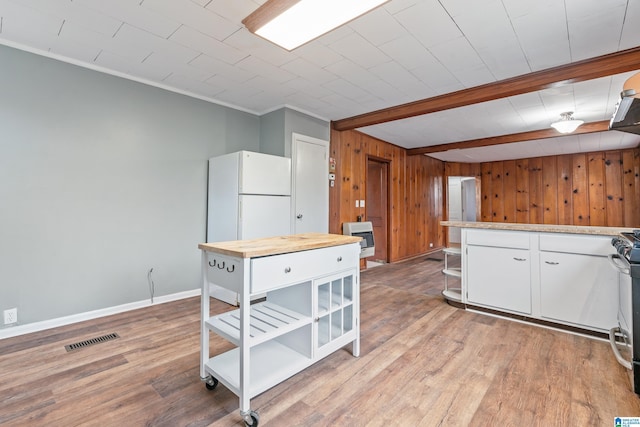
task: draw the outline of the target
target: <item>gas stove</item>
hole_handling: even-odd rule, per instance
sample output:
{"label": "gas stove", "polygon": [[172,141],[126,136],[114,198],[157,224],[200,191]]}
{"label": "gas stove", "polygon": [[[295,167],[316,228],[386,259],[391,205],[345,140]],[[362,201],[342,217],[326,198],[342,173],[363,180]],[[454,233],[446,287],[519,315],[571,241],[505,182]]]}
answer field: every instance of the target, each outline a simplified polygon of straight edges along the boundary
{"label": "gas stove", "polygon": [[622,232],[619,236],[612,239],[612,244],[620,255],[624,257],[629,263],[640,263],[640,230],[635,230],[631,232]]}
{"label": "gas stove", "polygon": [[[619,271],[619,286],[618,291],[619,297],[618,326],[610,330],[610,340],[612,348],[617,359],[630,373],[632,386],[635,393],[640,395],[640,230],[635,230],[631,232],[623,232],[618,236],[613,238],[611,243],[615,247],[617,254],[610,255],[610,259],[615,268]],[[623,357],[620,352],[617,336],[623,339],[626,352],[631,353],[631,357]]]}

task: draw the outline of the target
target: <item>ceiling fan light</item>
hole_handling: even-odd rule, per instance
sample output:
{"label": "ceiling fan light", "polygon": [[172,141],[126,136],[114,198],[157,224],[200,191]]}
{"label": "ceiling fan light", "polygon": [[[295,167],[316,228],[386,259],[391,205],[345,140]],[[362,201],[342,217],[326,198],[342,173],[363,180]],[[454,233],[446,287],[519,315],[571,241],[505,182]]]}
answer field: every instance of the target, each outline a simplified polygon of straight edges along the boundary
{"label": "ceiling fan light", "polygon": [[585,122],[582,120],[577,120],[572,117],[573,112],[567,112],[565,113],[561,113],[561,120],[553,123],[550,125],[559,132],[565,134],[574,132],[578,127]]}
{"label": "ceiling fan light", "polygon": [[266,39],[290,51],[346,23],[385,3],[390,0],[363,0],[355,1],[333,0],[269,0],[241,21],[249,31]]}

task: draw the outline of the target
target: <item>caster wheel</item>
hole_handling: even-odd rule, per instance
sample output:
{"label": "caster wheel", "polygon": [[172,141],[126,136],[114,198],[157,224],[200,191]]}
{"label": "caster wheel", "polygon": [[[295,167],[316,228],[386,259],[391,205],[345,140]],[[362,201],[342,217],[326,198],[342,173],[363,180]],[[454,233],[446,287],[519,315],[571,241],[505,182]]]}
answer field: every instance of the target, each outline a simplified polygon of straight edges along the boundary
{"label": "caster wheel", "polygon": [[210,377],[210,379],[205,382],[205,385],[208,390],[214,390],[217,386],[219,382],[216,378],[212,377]]}
{"label": "caster wheel", "polygon": [[[259,422],[259,417],[258,413],[254,411],[250,411],[250,413],[246,416],[245,417],[245,426],[250,427],[257,427]],[[248,418],[250,418],[251,422],[249,424]]]}

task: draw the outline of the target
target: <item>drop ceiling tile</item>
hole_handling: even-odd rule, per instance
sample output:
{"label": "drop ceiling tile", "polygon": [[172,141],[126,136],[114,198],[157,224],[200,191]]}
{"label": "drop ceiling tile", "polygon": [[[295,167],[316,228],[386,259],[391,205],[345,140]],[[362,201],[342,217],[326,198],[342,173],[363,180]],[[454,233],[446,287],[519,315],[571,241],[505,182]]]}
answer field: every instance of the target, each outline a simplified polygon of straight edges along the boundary
{"label": "drop ceiling tile", "polygon": [[302,76],[320,85],[338,78],[336,75],[302,58],[297,58],[281,66],[280,68],[298,76]]}
{"label": "drop ceiling tile", "polygon": [[163,70],[162,73],[166,75],[170,72],[184,76],[194,80],[204,81],[216,73],[211,71],[203,70],[185,63],[177,63],[174,59],[163,54],[154,52],[146,58],[136,69],[154,69]]}
{"label": "drop ceiling tile", "polygon": [[295,50],[295,54],[300,57],[323,68],[336,63],[344,59],[344,57],[321,43],[308,43]]}
{"label": "drop ceiling tile", "polygon": [[[474,49],[464,37],[459,37],[429,48],[437,60],[459,80],[465,86],[465,81],[462,81],[461,77],[465,76],[465,71],[471,68],[481,68],[485,65]],[[496,80],[492,78],[484,83]]]}
{"label": "drop ceiling tile", "polygon": [[[563,5],[559,4],[546,9],[537,9],[531,12],[513,19],[513,26],[532,71],[536,71],[571,62],[571,54],[565,14]],[[544,31],[540,31],[540,22],[544,22]]]}
{"label": "drop ceiling tile", "polygon": [[380,7],[368,13],[349,23],[350,27],[376,47],[398,38],[407,36],[407,30],[396,21],[385,8]]}
{"label": "drop ceiling tile", "polygon": [[198,0],[199,5],[204,3],[205,7],[232,22],[240,22],[260,6],[260,2],[256,2],[252,0],[235,0],[231,1],[227,0]]}
{"label": "drop ceiling tile", "polygon": [[626,10],[626,2],[622,0],[609,0],[605,2],[589,0],[567,0],[567,14],[571,48],[572,60],[576,61],[601,55],[618,50],[621,30]]}
{"label": "drop ceiling tile", "polygon": [[619,49],[623,50],[635,47],[640,45],[640,31],[637,30],[640,28],[640,2],[636,1],[629,1],[627,7],[627,11],[625,17],[625,21],[623,29],[621,32],[621,36]]}
{"label": "drop ceiling tile", "polygon": [[434,56],[428,56],[429,60],[422,63],[416,68],[411,69],[410,72],[426,84],[437,94],[452,92],[463,89],[464,87],[456,77],[439,61]]}
{"label": "drop ceiling tile", "polygon": [[[108,69],[118,71],[122,73],[129,74],[132,67],[132,63],[129,58],[124,57],[105,50],[101,50],[92,62],[96,65]],[[161,79],[167,76],[167,74],[162,75],[159,73],[148,76],[139,75],[138,77],[142,78]]]}
{"label": "drop ceiling tile", "polygon": [[50,49],[51,52],[68,58],[72,58],[87,63],[92,63],[101,50],[95,46],[73,40],[67,40],[64,28],[69,24],[65,23],[59,37],[53,40]]}
{"label": "drop ceiling tile", "polygon": [[175,88],[180,88],[184,91],[189,92],[213,99],[218,99],[218,96],[225,90],[200,81],[191,79],[187,77],[177,74],[172,74],[164,80],[164,83]]}
{"label": "drop ceiling tile", "polygon": [[422,44],[428,48],[434,45],[440,44],[461,37],[462,34],[456,25],[449,16],[439,2],[429,1],[417,3],[413,6],[394,14],[399,23],[415,36]]}
{"label": "drop ceiling tile", "polygon": [[140,6],[138,1],[134,2],[130,0],[111,0],[107,1],[101,0],[75,0],[72,2],[80,7],[88,8],[106,15],[114,19],[125,22],[132,26],[146,31],[161,37],[165,38],[172,34],[180,25],[176,20],[170,19],[156,12]]}
{"label": "drop ceiling tile", "polygon": [[[457,25],[472,46],[476,49],[498,48],[503,45],[513,44],[516,39],[512,24],[501,1],[499,0],[487,0],[470,2],[457,0],[453,1],[450,0],[443,3],[450,13],[455,19]],[[457,4],[455,13],[451,12],[449,5],[454,3]],[[484,19],[477,19],[481,15]]]}
{"label": "drop ceiling tile", "polygon": [[423,66],[429,66],[437,61],[427,49],[412,36],[407,35],[388,42],[379,46],[380,50],[397,63],[409,71]]}
{"label": "drop ceiling tile", "polygon": [[352,34],[354,31],[350,26],[345,24],[319,37],[316,40],[309,42],[314,44],[319,43],[327,46],[347,36]]}
{"label": "drop ceiling tile", "polygon": [[[122,58],[126,58],[131,61],[140,62],[151,53],[151,49],[131,42],[120,37],[113,37],[92,31],[71,21],[66,23],[60,34],[60,38],[76,42],[91,47],[98,47],[102,50],[110,52]],[[122,66],[117,70],[122,72]]]}
{"label": "drop ceiling tile", "polygon": [[354,100],[363,99],[367,97],[368,93],[359,87],[341,78],[324,84],[323,87],[327,88],[331,90],[335,93],[339,94],[344,97]]}
{"label": "drop ceiling tile", "polygon": [[[57,35],[63,20],[48,13],[43,12],[15,1],[4,0],[0,2],[0,15],[3,19],[2,32],[2,37],[7,37],[11,39],[11,35],[20,36],[35,40],[40,39],[41,41],[40,45],[45,45],[50,44],[46,41],[53,35]],[[43,33],[38,37],[39,32]]]}
{"label": "drop ceiling tile", "polygon": [[274,82],[280,83],[284,83],[296,77],[295,75],[275,66],[265,62],[258,58],[250,55],[249,57],[245,58],[236,64],[239,68],[250,72],[254,72],[261,76],[265,77]]}
{"label": "drop ceiling tile", "polygon": [[564,15],[564,0],[541,0],[533,1],[511,0],[502,0],[504,6],[507,12],[512,19],[516,19],[528,15],[534,15],[540,13],[541,11],[552,10],[554,13]]}
{"label": "drop ceiling tile", "polygon": [[241,29],[228,37],[225,41],[226,44],[246,54],[259,58],[263,61],[272,65],[278,67],[289,62],[296,57],[295,54],[291,53],[272,43],[262,38],[251,33],[245,29]]}
{"label": "drop ceiling tile", "polygon": [[424,0],[394,0],[384,4],[382,7],[386,10],[391,14],[395,14],[400,12],[411,7]]}
{"label": "drop ceiling tile", "polygon": [[405,95],[410,96],[411,100],[422,99],[434,96],[435,92],[427,85],[410,72],[405,69],[395,62],[389,62],[373,67],[370,71],[375,75],[400,91]]}
{"label": "drop ceiling tile", "polygon": [[484,64],[479,66],[473,67],[463,68],[456,71],[454,73],[456,77],[460,82],[464,86],[468,88],[478,86],[495,81],[497,80],[489,69],[484,65]]}
{"label": "drop ceiling tile", "polygon": [[122,23],[122,21],[113,18],[104,14],[88,9],[68,0],[20,0],[21,4],[34,8],[34,9],[66,21],[74,21],[83,26],[94,31],[109,35],[113,35]]}
{"label": "drop ceiling tile", "polygon": [[317,85],[315,82],[312,82],[302,77],[298,77],[288,82],[287,86],[293,89],[313,98],[318,99],[329,96],[334,92],[322,86]]}
{"label": "drop ceiling tile", "polygon": [[256,76],[255,72],[251,72],[234,67],[222,61],[216,59],[204,54],[203,53],[188,63],[189,65],[209,73],[222,76],[236,83],[242,83],[247,81]]}
{"label": "drop ceiling tile", "polygon": [[367,69],[384,62],[389,62],[390,58],[379,49],[367,41],[358,33],[353,32],[349,35],[329,45],[329,47],[338,53],[364,68]]}
{"label": "drop ceiling tile", "polygon": [[184,25],[192,28],[218,40],[222,41],[235,32],[240,29],[240,26],[224,18],[210,10],[189,0],[143,0],[141,7],[152,10],[171,19],[176,20]]}
{"label": "drop ceiling tile", "polygon": [[182,26],[170,36],[169,40],[198,52],[206,53],[209,56],[214,57],[229,64],[234,64],[247,57],[248,53],[244,52],[186,26]]}
{"label": "drop ceiling tile", "polygon": [[199,55],[199,52],[174,42],[174,41],[159,37],[153,34],[129,25],[125,23],[114,36],[114,40],[118,40],[119,42],[138,46],[151,52],[162,52],[167,56],[172,57],[174,61],[181,63],[187,63]]}

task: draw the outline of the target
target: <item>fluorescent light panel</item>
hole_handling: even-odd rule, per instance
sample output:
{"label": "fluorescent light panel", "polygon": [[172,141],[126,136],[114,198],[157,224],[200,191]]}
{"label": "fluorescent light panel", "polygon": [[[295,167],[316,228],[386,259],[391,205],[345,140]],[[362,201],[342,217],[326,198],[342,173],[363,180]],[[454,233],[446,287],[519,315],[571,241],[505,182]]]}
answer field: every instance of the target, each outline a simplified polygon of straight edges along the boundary
{"label": "fluorescent light panel", "polygon": [[390,0],[301,0],[297,1],[287,0],[269,0],[242,21],[250,31],[290,51],[348,22],[385,3]]}

